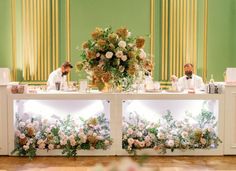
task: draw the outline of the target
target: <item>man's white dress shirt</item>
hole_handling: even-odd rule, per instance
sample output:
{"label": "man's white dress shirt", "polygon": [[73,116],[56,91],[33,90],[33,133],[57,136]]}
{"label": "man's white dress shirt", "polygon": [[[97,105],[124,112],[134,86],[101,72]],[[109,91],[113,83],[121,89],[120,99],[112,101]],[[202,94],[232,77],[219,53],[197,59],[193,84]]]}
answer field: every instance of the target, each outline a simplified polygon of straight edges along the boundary
{"label": "man's white dress shirt", "polygon": [[187,79],[189,78],[186,75],[178,79],[178,87],[180,90],[191,89],[199,89],[203,90],[204,88],[204,84],[202,78],[199,76],[192,74],[192,78]]}
{"label": "man's white dress shirt", "polygon": [[56,90],[56,88],[55,83],[57,82],[61,82],[61,88],[64,88],[64,90],[67,86],[67,80],[66,75],[62,76],[62,73],[61,68],[59,68],[57,69],[50,74],[47,82],[47,89],[50,90]]}

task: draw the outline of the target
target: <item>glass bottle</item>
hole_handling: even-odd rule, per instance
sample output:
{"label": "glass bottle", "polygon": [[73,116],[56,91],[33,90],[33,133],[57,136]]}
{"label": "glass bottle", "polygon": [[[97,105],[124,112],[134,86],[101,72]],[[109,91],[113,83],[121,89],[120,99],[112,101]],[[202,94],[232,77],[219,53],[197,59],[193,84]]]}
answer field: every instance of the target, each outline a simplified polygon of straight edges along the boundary
{"label": "glass bottle", "polygon": [[213,73],[212,75],[211,73],[211,78],[209,82],[212,83],[214,83]]}

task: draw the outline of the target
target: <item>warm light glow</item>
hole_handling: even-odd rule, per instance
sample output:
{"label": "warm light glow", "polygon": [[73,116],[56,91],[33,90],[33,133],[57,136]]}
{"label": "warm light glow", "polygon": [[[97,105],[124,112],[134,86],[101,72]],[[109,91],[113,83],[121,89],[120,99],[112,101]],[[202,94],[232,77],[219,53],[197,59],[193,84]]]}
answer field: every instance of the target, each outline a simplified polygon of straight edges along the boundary
{"label": "warm light glow", "polygon": [[[168,109],[174,117],[175,119],[180,120],[190,114],[194,117],[198,115],[201,111],[202,109],[206,109],[206,110],[214,113],[217,120],[218,118],[218,112],[219,108],[218,101],[216,100],[129,100],[124,102],[123,106],[124,112],[123,110],[123,114],[126,118],[132,111],[132,113],[136,113],[142,117],[144,119],[149,120],[147,121],[157,122],[162,115],[167,113]],[[193,124],[196,123],[194,119],[189,118],[189,122]]]}
{"label": "warm light glow", "polygon": [[87,119],[96,115],[103,113],[108,114],[109,110],[109,105],[106,101],[102,100],[19,100],[18,103],[15,103],[15,112],[17,112],[21,114],[27,113],[31,115],[39,115],[43,117],[41,118],[48,119],[52,118],[52,116],[56,116],[61,118],[65,118],[66,117],[70,114],[74,119],[79,120],[80,117]]}

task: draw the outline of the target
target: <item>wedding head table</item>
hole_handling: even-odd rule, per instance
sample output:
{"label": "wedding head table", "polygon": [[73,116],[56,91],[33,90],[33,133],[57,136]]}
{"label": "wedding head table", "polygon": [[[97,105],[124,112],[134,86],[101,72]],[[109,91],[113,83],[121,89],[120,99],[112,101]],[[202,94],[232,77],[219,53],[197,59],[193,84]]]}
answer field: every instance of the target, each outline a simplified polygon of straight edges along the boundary
{"label": "wedding head table", "polygon": [[[8,137],[8,154],[13,155],[17,154],[24,155],[29,155],[24,151],[31,150],[37,155],[49,156],[60,155],[74,156],[72,155],[87,156],[120,155],[164,155],[223,155],[224,151],[223,147],[224,143],[224,94],[206,94],[202,92],[197,92],[193,95],[186,92],[176,93],[166,91],[155,93],[148,92],[134,93],[103,93],[95,92],[83,93],[77,92],[43,91],[36,94],[8,94],[8,129],[7,133]],[[10,153],[15,149],[15,153]]]}

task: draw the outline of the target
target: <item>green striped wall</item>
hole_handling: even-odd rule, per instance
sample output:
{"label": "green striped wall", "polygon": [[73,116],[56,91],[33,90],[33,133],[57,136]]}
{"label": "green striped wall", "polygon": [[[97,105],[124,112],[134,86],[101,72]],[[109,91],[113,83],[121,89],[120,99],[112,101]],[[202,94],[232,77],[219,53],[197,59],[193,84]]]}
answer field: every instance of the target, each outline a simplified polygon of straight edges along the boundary
{"label": "green striped wall", "polygon": [[[111,26],[114,28],[121,26],[127,26],[134,35],[150,35],[150,0],[101,0],[97,1],[91,0],[70,0],[71,2],[70,8],[71,14],[71,58],[73,63],[75,63],[81,58],[79,58],[81,43],[89,38],[91,30],[92,32],[96,26],[104,27]],[[223,81],[223,73],[226,67],[236,67],[236,48],[234,47],[236,44],[236,19],[236,0],[209,0],[208,23],[208,41],[207,66],[208,79],[211,74],[213,74],[216,81]],[[11,0],[0,0],[0,67],[12,67],[12,45],[11,14]],[[160,0],[155,0],[155,72],[154,76],[157,81],[160,73],[161,57],[161,9]],[[65,0],[60,0],[60,42],[60,64],[66,59],[65,14]],[[203,33],[202,24],[203,16],[199,16],[198,37],[198,44],[201,46]],[[72,80],[77,80],[80,76],[73,71],[72,76]],[[202,73],[202,61],[198,60],[199,65],[198,74]],[[200,60],[204,50],[200,48],[198,50],[198,56]],[[199,14],[203,11],[202,6],[204,0],[200,0]],[[149,51],[150,48],[148,36],[147,39],[146,51]]]}

